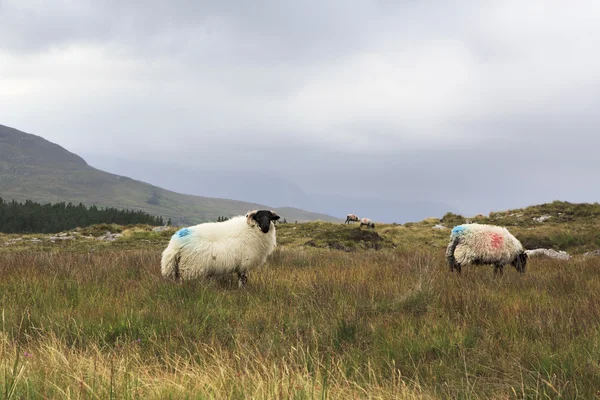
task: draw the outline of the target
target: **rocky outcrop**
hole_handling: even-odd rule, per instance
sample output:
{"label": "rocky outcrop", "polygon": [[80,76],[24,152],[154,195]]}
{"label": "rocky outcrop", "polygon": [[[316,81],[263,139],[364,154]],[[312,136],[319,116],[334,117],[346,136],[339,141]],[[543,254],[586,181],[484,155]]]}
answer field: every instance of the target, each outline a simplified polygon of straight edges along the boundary
{"label": "rocky outcrop", "polygon": [[569,260],[571,257],[567,252],[563,251],[558,251],[551,249],[547,249],[539,248],[541,249],[526,250],[526,252],[529,257],[536,256],[545,256],[551,258],[563,260]]}
{"label": "rocky outcrop", "polygon": [[107,232],[103,235],[96,238],[96,240],[103,241],[114,241],[121,237],[123,235],[120,233],[112,233],[108,231],[105,231]]}
{"label": "rocky outcrop", "polygon": [[595,250],[593,251],[587,252],[582,255],[585,257],[595,257],[600,256],[600,250]]}
{"label": "rocky outcrop", "polygon": [[546,221],[551,218],[553,218],[549,215],[543,215],[539,217],[534,217],[533,219],[535,222],[542,223]]}

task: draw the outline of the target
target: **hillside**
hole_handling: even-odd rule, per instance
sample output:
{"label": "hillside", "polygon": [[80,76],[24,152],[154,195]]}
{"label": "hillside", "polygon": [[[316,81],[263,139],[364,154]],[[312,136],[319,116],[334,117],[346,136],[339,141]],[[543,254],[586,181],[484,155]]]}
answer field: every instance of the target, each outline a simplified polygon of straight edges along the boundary
{"label": "hillside", "polygon": [[[427,249],[443,253],[447,245],[451,228],[466,221],[464,217],[449,213],[442,218],[429,218],[419,222],[414,222],[403,224],[377,224],[375,229],[360,228],[358,224],[346,224],[317,221],[297,224],[290,220],[286,223],[279,223],[277,229],[277,245],[287,249],[310,248],[332,249],[348,252],[389,249],[408,251]],[[591,252],[595,253],[600,252],[600,204],[557,202],[533,206],[522,209],[490,213],[491,217],[481,216],[469,219],[468,221],[506,226],[522,243],[527,250],[544,248],[567,252],[574,256]],[[163,248],[177,227],[161,228],[155,231],[153,227],[148,225],[122,226],[111,224],[103,224],[74,230],[74,236],[65,242],[55,244],[51,244],[51,237],[45,237],[34,234],[35,238],[42,239],[31,244],[28,235],[0,235],[0,249],[3,242],[14,240],[7,249],[18,250],[45,247],[49,249],[59,246],[63,248],[90,250],[95,244],[84,239],[84,236],[103,236],[108,231],[115,233],[125,233],[124,238],[112,244],[112,246],[128,248],[149,248],[155,246]]]}
{"label": "hillside", "polygon": [[[89,166],[84,159],[51,142],[40,137],[0,125],[0,196],[8,200],[24,201],[28,199],[41,203],[62,201],[132,209],[140,209],[149,213],[172,219],[174,224],[189,224],[215,220],[219,216],[231,216],[243,213],[251,209],[264,208],[273,208],[268,206],[240,201],[187,195],[174,192],[123,176],[108,173]],[[339,221],[329,215],[314,213],[293,208],[274,209],[289,221],[309,221],[314,220]]]}

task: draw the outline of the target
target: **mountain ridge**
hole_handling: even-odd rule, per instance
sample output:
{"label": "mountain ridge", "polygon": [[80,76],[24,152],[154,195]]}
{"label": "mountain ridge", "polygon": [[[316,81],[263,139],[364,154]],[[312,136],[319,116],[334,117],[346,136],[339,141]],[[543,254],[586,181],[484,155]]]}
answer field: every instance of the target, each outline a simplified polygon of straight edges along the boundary
{"label": "mountain ridge", "polygon": [[218,216],[230,217],[244,213],[251,209],[264,208],[274,209],[289,221],[304,221],[319,220],[336,222],[341,220],[326,214],[316,213],[291,207],[271,207],[256,203],[237,200],[190,195],[175,192],[141,181],[97,169],[89,165],[82,157],[40,136],[20,131],[0,124],[0,195],[7,200],[23,201],[28,200],[44,203],[51,203],[63,201],[92,205],[134,209],[139,209],[171,220],[177,224],[190,224],[216,220]]}

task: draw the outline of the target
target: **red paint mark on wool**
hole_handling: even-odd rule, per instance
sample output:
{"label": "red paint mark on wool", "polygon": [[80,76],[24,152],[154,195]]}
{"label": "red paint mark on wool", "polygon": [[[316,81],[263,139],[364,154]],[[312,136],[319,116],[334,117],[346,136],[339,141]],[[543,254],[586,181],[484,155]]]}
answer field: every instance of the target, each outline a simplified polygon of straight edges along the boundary
{"label": "red paint mark on wool", "polygon": [[489,236],[491,240],[491,245],[493,249],[499,249],[502,245],[504,240],[502,235],[495,233],[490,233]]}

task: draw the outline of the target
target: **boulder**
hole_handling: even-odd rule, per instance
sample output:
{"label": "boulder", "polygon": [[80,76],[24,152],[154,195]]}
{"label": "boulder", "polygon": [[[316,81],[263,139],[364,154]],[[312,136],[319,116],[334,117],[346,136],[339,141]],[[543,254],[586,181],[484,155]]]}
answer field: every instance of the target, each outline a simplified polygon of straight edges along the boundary
{"label": "boulder", "polygon": [[534,217],[533,219],[535,222],[542,223],[551,218],[551,216],[549,215],[543,215],[539,217]]}
{"label": "boulder", "polygon": [[551,258],[563,260],[569,260],[571,257],[567,252],[563,251],[557,251],[552,249],[548,249],[538,248],[540,249],[526,250],[527,256],[545,256]]}
{"label": "boulder", "polygon": [[97,236],[96,240],[103,241],[114,241],[121,237],[123,235],[120,233],[112,233],[108,231],[103,235],[98,237]]}
{"label": "boulder", "polygon": [[593,251],[587,252],[582,255],[585,257],[593,257],[600,256],[600,250],[595,250]]}

